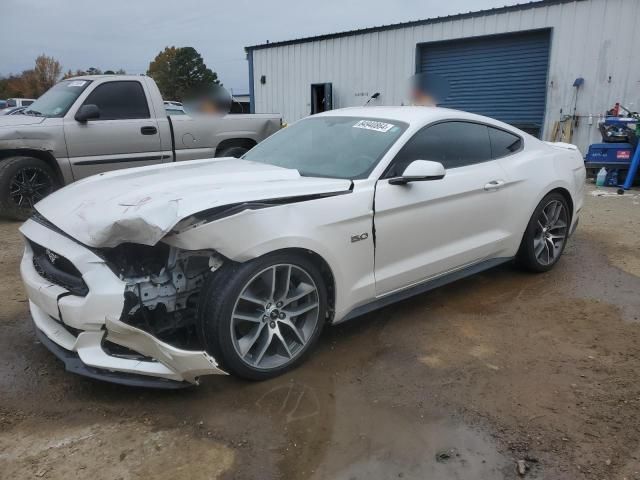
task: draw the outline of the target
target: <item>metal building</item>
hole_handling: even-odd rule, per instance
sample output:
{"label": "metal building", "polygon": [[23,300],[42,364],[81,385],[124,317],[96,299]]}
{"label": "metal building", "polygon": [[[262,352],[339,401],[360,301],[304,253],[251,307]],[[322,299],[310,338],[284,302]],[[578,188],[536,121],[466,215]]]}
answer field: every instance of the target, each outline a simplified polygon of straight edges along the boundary
{"label": "metal building", "polygon": [[[574,128],[573,141],[584,151],[587,145],[600,137],[596,128],[598,117],[618,102],[634,110],[640,110],[640,56],[637,51],[640,40],[640,0],[544,0],[500,8],[246,47],[249,65],[251,108],[256,113],[281,113],[288,123],[324,109],[339,108],[366,104],[395,105],[407,104],[408,81],[413,74],[421,72],[437,73],[449,79],[450,91],[444,105],[495,117],[547,139],[551,136],[556,122],[571,115]],[[585,79],[580,86],[573,86],[579,78]]]}

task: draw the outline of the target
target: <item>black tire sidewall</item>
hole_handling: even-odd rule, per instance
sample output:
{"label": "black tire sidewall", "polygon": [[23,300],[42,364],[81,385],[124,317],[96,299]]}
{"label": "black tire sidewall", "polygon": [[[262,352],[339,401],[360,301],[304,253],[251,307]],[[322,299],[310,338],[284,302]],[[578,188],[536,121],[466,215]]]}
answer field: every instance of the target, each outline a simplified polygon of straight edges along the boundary
{"label": "black tire sidewall", "polygon": [[230,157],[239,158],[247,152],[248,150],[247,148],[239,146],[233,146],[235,147],[230,147],[225,149],[221,151],[219,155],[216,156],[220,157]]}
{"label": "black tire sidewall", "polygon": [[[201,338],[208,352],[213,356],[223,369],[240,377],[251,380],[263,380],[280,375],[300,364],[308,355],[320,336],[326,322],[327,302],[327,289],[321,274],[315,264],[303,256],[293,253],[273,253],[242,264],[223,265],[220,269],[212,274],[210,279],[202,289],[198,319]],[[307,272],[316,284],[318,290],[319,306],[319,320],[314,332],[300,354],[291,362],[279,368],[264,370],[251,367],[241,360],[233,345],[231,334],[231,316],[237,299],[248,282],[254,275],[270,266],[285,263],[295,265]]]}
{"label": "black tire sidewall", "polygon": [[[554,267],[561,257],[568,242],[572,218],[572,213],[566,200],[561,193],[553,192],[546,195],[540,202],[536,208],[527,226],[517,257],[520,264],[531,271],[538,272],[545,272],[550,270]],[[537,222],[542,210],[549,202],[554,200],[560,201],[567,212],[568,221],[567,230],[567,236],[561,250],[552,263],[548,265],[544,265],[539,262],[535,254],[534,247],[534,239],[537,228]]]}
{"label": "black tire sidewall", "polygon": [[18,207],[10,198],[10,186],[11,182],[15,176],[21,169],[28,168],[36,168],[41,170],[50,180],[54,191],[58,186],[57,177],[53,171],[46,163],[39,159],[32,157],[18,157],[11,157],[0,161],[0,217],[22,221],[28,219],[32,214],[34,209],[22,208]]}

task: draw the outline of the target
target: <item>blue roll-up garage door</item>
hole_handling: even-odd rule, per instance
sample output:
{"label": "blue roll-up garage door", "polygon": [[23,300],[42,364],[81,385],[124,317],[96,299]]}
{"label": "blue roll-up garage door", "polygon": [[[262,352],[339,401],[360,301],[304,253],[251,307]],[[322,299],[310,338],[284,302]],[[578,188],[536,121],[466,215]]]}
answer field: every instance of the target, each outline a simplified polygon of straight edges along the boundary
{"label": "blue roll-up garage door", "polygon": [[449,82],[449,95],[441,106],[463,110],[496,118],[539,136],[541,132],[544,119],[550,40],[550,30],[431,43],[419,45],[417,71],[438,74],[447,78]]}

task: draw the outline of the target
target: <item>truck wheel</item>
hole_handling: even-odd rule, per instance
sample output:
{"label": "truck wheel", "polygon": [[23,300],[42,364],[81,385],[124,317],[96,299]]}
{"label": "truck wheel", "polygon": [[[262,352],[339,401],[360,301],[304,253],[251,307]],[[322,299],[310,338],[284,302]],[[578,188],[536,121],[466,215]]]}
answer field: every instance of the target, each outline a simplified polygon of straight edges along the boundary
{"label": "truck wheel", "polygon": [[33,214],[33,208],[36,203],[54,191],[59,186],[55,173],[45,162],[36,158],[28,157],[11,157],[0,161],[0,216],[14,220],[25,220]]}
{"label": "truck wheel", "polygon": [[246,153],[249,149],[239,146],[233,146],[223,150],[219,153],[216,153],[216,157],[230,157],[239,158]]}

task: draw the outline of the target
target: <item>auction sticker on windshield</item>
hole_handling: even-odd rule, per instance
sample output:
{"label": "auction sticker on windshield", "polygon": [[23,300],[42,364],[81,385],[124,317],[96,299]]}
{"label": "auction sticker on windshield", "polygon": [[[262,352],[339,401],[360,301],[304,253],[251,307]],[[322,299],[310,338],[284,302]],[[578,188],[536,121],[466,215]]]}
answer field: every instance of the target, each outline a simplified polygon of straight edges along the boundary
{"label": "auction sticker on windshield", "polygon": [[80,87],[84,86],[87,82],[85,81],[72,81],[66,86],[71,87]]}
{"label": "auction sticker on windshield", "polygon": [[395,125],[379,121],[367,120],[359,120],[352,128],[358,128],[376,131],[380,132],[385,133],[392,129]]}

